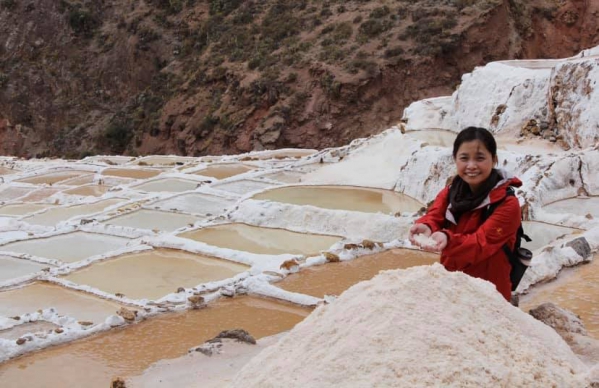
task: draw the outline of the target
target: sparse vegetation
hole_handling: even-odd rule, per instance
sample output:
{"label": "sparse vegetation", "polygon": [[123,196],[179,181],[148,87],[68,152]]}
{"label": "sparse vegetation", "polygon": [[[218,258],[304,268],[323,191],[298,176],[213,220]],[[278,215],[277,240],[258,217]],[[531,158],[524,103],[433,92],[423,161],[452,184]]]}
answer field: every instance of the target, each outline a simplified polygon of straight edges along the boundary
{"label": "sparse vegetation", "polygon": [[96,16],[92,14],[90,10],[83,8],[79,5],[71,6],[68,13],[68,22],[71,28],[76,35],[86,38],[91,38],[94,34],[96,30],[101,24],[100,20]]}
{"label": "sparse vegetation", "polygon": [[0,3],[0,8],[5,9],[10,11],[16,9],[17,5],[18,5],[17,0],[1,0]]}

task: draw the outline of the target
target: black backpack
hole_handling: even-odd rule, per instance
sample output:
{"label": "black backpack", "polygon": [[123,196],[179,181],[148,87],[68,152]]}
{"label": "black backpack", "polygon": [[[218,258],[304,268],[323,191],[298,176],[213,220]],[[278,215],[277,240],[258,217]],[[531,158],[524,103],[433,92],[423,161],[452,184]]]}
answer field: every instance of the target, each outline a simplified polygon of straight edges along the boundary
{"label": "black backpack", "polygon": [[[506,243],[501,247],[508,258],[512,268],[510,274],[510,278],[512,286],[512,291],[515,291],[526,270],[529,266],[532,258],[532,252],[529,250],[521,246],[521,240],[523,239],[528,242],[532,241],[530,237],[525,234],[522,225],[521,221],[518,229],[515,244],[513,252]],[[508,186],[506,190],[506,197],[498,202],[488,205],[483,214],[482,221],[485,222],[490,217],[493,212],[503,201],[508,196],[516,196],[513,188]]]}

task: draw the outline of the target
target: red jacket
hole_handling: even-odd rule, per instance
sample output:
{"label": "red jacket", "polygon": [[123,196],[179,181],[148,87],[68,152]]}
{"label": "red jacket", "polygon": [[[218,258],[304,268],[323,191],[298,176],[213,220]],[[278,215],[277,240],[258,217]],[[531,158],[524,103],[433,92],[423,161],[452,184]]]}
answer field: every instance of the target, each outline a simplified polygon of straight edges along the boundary
{"label": "red jacket", "polygon": [[[508,259],[502,249],[503,245],[507,243],[511,250],[514,246],[517,231],[521,222],[520,208],[518,199],[514,196],[506,196],[506,190],[508,186],[520,187],[523,183],[517,178],[508,178],[497,185],[489,194],[488,198],[478,207],[461,215],[457,224],[453,220],[453,215],[447,210],[449,203],[449,187],[445,187],[438,195],[426,214],[415,222],[428,225],[433,233],[440,230],[448,234],[448,244],[441,254],[440,261],[448,271],[461,271],[471,276],[487,280],[494,284],[499,292],[509,301],[511,297],[511,287],[510,276],[511,266]],[[490,217],[481,225],[481,220],[484,211],[489,204],[497,202],[504,200],[494,211]]]}

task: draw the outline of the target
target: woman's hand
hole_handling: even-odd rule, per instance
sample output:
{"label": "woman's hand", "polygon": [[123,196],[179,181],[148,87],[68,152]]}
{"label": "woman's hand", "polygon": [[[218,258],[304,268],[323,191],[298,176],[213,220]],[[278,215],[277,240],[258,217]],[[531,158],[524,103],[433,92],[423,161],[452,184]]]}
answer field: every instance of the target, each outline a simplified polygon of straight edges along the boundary
{"label": "woman's hand", "polygon": [[420,247],[419,243],[415,241],[414,236],[419,234],[423,234],[427,237],[431,236],[432,231],[431,230],[427,225],[418,223],[419,224],[415,224],[410,228],[409,233],[409,240],[412,245],[418,246]]}
{"label": "woman's hand", "polygon": [[448,238],[446,233],[439,231],[430,235],[430,238],[436,242],[436,245],[432,246],[425,246],[422,248],[426,251],[433,252],[437,253],[442,251],[447,245],[448,243]]}

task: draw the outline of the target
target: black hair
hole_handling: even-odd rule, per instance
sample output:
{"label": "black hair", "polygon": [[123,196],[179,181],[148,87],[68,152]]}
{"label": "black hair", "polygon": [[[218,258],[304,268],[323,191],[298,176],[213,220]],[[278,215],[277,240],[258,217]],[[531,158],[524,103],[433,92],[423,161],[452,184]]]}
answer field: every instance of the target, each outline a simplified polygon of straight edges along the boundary
{"label": "black hair", "polygon": [[495,140],[491,132],[484,128],[471,126],[464,129],[460,131],[454,142],[453,149],[453,158],[455,159],[458,151],[461,145],[465,142],[479,140],[491,154],[494,159],[497,154],[497,145]]}

